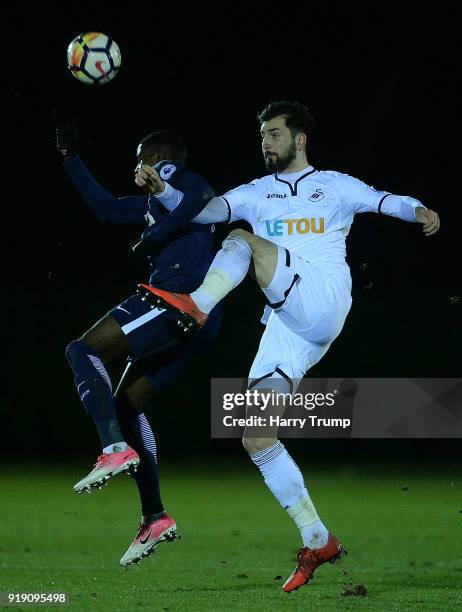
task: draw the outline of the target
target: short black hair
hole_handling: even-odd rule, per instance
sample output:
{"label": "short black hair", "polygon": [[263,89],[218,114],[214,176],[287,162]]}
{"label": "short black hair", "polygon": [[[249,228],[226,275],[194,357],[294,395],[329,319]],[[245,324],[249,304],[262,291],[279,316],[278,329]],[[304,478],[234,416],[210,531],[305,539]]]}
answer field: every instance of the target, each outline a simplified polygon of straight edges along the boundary
{"label": "short black hair", "polygon": [[297,132],[305,132],[307,139],[311,139],[315,129],[315,124],[313,116],[307,107],[298,102],[284,101],[273,101],[266,105],[264,109],[256,116],[260,124],[279,116],[284,116],[286,125],[290,130],[293,138]]}
{"label": "short black hair", "polygon": [[140,152],[145,152],[148,150],[164,153],[167,159],[176,160],[185,162],[188,154],[186,145],[181,135],[171,130],[160,130],[149,134],[140,141]]}

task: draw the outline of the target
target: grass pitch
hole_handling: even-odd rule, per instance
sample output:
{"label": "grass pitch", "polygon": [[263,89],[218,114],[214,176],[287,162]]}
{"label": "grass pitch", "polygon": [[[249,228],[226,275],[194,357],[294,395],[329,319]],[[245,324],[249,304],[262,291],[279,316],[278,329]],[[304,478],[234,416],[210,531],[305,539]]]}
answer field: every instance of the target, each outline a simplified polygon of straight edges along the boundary
{"label": "grass pitch", "polygon": [[[281,586],[295,565],[295,557],[299,544],[298,531],[265,487],[256,467],[244,461],[237,466],[160,466],[165,506],[176,519],[182,538],[171,544],[162,544],[153,556],[125,570],[117,563],[135,535],[139,514],[134,482],[124,475],[118,476],[103,490],[82,498],[73,493],[72,486],[90,466],[50,469],[32,465],[5,471],[0,478],[0,591],[67,592],[71,602],[64,608],[75,610],[135,610],[146,608],[157,611],[260,610],[454,610],[462,608],[462,480],[443,468],[429,472],[404,469],[397,473],[386,467],[376,470],[326,468],[316,471],[304,469],[306,480],[321,517],[346,546],[350,554],[335,565],[327,564],[318,569],[312,583],[291,594],[282,593]],[[366,587],[365,596],[344,595],[358,585]]]}

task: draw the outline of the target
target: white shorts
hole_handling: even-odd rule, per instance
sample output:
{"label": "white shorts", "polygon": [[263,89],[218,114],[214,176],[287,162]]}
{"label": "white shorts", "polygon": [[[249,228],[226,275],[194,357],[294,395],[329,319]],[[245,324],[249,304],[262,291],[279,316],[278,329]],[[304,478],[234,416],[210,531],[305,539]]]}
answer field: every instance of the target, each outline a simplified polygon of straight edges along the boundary
{"label": "white shorts", "polygon": [[273,388],[287,393],[287,384],[293,393],[306,372],[321,359],[342,329],[351,305],[350,287],[345,279],[328,274],[282,247],[278,247],[278,262],[272,282],[264,291],[272,311],[269,318],[249,374],[249,388]]}

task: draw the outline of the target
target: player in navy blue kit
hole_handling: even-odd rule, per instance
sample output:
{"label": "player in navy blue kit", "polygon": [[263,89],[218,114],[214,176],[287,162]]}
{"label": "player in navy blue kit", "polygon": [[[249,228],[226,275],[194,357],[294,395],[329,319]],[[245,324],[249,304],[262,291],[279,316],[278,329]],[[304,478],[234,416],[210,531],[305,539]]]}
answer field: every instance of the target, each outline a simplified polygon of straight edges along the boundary
{"label": "player in navy blue kit", "polygon": [[[74,375],[79,396],[97,428],[103,449],[92,471],[73,487],[77,493],[90,492],[106,483],[109,478],[124,471],[131,473],[136,481],[141,499],[142,517],[140,528],[133,542],[121,560],[123,566],[133,563],[150,554],[159,543],[175,538],[176,522],[165,511],[161,502],[157,465],[155,437],[142,409],[153,394],[179,376],[190,359],[211,344],[218,334],[222,310],[216,309],[206,324],[198,333],[190,335],[178,327],[177,317],[170,311],[152,306],[138,293],[130,297],[111,310],[78,339],[68,345],[66,355]],[[150,264],[150,283],[171,291],[189,293],[200,285],[213,258],[213,224],[203,225],[190,222],[206,205],[215,194],[207,182],[185,166],[187,151],[182,138],[175,132],[168,130],[151,133],[142,140],[137,151],[137,164],[155,167],[160,178],[182,194],[181,204],[171,213],[165,211],[155,194],[146,189],[144,195],[116,198],[97,183],[75,151],[76,131],[72,118],[61,114],[55,116],[58,149],[63,159],[64,169],[82,197],[101,221],[111,223],[138,223],[147,225],[140,238],[130,248],[131,257],[141,260],[147,258]],[[129,358],[129,368],[114,393],[105,365],[119,358]]]}

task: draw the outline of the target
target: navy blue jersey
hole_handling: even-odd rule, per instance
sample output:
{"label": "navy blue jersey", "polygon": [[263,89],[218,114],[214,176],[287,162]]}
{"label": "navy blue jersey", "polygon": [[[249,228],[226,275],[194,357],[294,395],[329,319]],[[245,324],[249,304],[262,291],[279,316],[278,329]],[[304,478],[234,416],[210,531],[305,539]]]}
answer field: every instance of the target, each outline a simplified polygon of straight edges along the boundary
{"label": "navy blue jersey", "polygon": [[158,256],[148,256],[150,263],[150,284],[171,291],[189,293],[195,290],[201,283],[213,259],[213,225],[190,222],[207,204],[214,195],[213,189],[202,177],[186,168],[181,162],[163,161],[155,166],[163,180],[184,194],[181,203],[170,213],[162,207],[154,196],[141,195],[117,198],[103,188],[93,177],[78,155],[64,162],[64,169],[82,197],[101,221],[111,223],[140,223],[147,225],[141,237],[149,236],[164,247]]}

